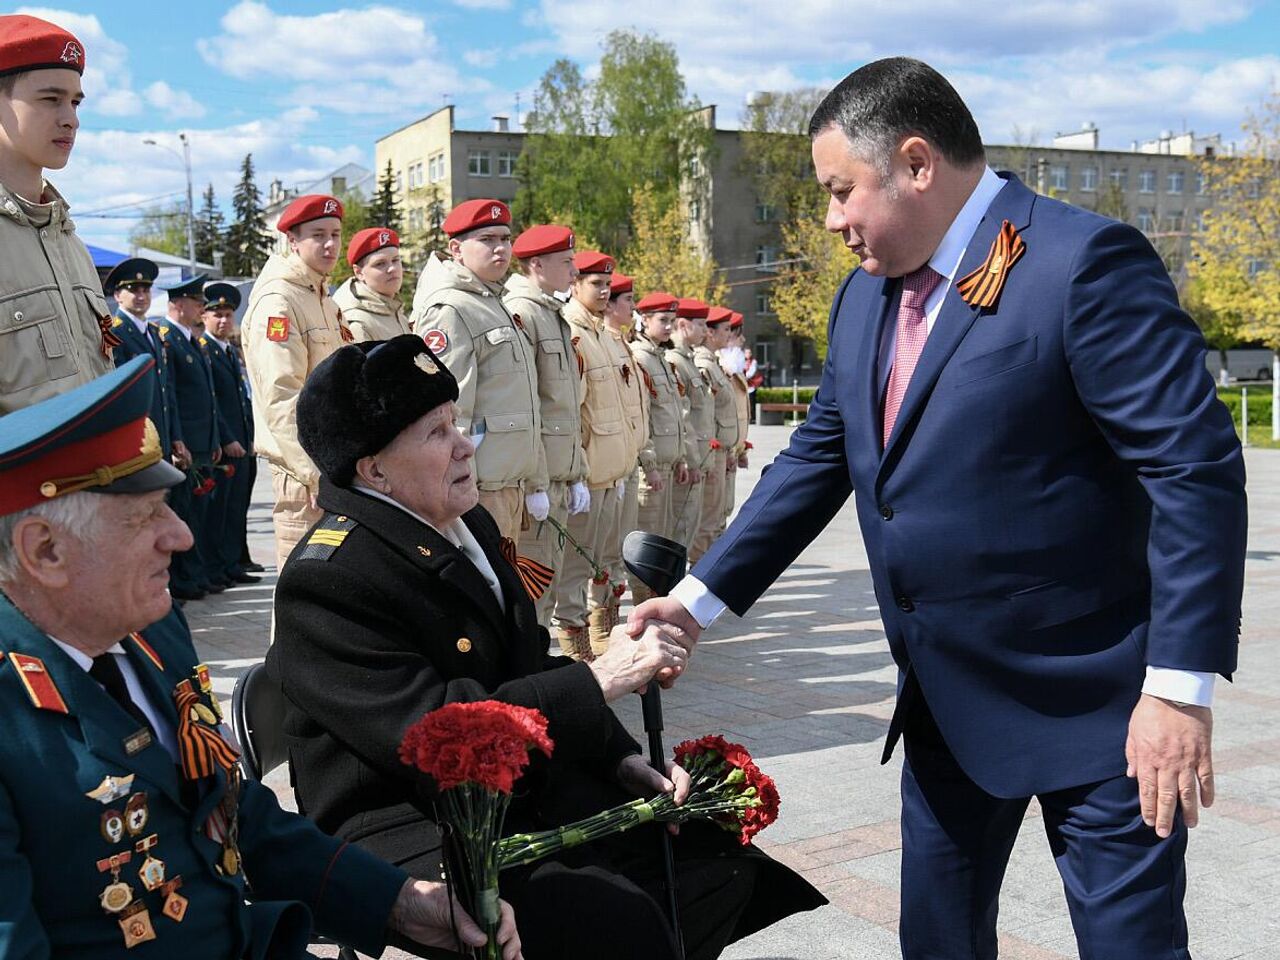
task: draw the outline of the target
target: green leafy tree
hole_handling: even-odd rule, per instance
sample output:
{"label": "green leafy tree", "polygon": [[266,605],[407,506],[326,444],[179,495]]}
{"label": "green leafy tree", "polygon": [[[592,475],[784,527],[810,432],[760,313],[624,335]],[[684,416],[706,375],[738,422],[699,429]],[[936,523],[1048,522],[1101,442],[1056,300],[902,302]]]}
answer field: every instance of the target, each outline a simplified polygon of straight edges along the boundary
{"label": "green leafy tree", "polygon": [[255,182],[252,155],[248,153],[242,163],[240,180],[233,195],[233,211],[235,219],[226,231],[223,267],[224,275],[231,277],[254,277],[265,263],[271,251],[272,240],[267,231],[265,215],[259,190]]}
{"label": "green leafy tree", "polygon": [[679,206],[669,206],[664,210],[654,190],[646,185],[635,190],[634,235],[628,250],[625,270],[634,277],[639,294],[663,289],[678,296],[696,297],[710,303],[722,303],[727,291],[723,276],[712,259],[684,240],[684,213]]}
{"label": "green leafy tree", "polygon": [[544,74],[534,98],[535,109],[525,121],[529,133],[517,169],[520,186],[513,208],[519,223],[551,222],[553,213],[580,233],[595,237],[604,250],[622,259],[633,236],[633,193],[642,184],[654,192],[663,211],[678,205],[682,173],[698,156],[705,161],[711,146],[711,132],[697,115],[699,103],[687,93],[674,46],[649,35],[617,30],[606,37],[597,80],[588,83],[578,65],[561,58]]}
{"label": "green leafy tree", "polygon": [[374,222],[371,216],[371,205],[358,193],[344,191],[338,194],[338,198],[342,204],[343,208],[341,252],[337,262],[329,277],[330,283],[336,287],[354,274],[346,258],[346,251],[354,234],[368,227],[384,225]]}
{"label": "green leafy tree", "polygon": [[130,230],[129,239],[133,248],[141,247],[185,257],[187,253],[187,233],[186,229],[187,215],[185,203],[177,203],[164,206],[155,206],[144,211],[137,224]]}
{"label": "green leafy tree", "polygon": [[747,107],[742,119],[742,143],[743,155],[740,172],[748,176],[754,187],[757,199],[769,212],[769,220],[781,224],[791,222],[801,216],[809,216],[825,202],[823,191],[813,174],[810,142],[807,134],[809,119],[825,94],[821,88],[805,88],[789,92],[765,94]]}
{"label": "green leafy tree", "polygon": [[1115,182],[1109,180],[1106,186],[1099,194],[1093,208],[1095,212],[1113,219],[1127,222],[1129,217],[1129,211],[1124,192]]}
{"label": "green leafy tree", "polygon": [[377,186],[377,192],[369,206],[369,226],[389,227],[398,233],[402,231],[402,218],[398,199],[396,195],[392,164],[389,159]]}
{"label": "green leafy tree", "polygon": [[857,263],[840,236],[825,230],[820,212],[814,211],[810,216],[798,218],[782,227],[783,249],[784,253],[779,274],[772,287],[770,301],[780,324],[791,333],[811,338],[819,358],[825,358],[828,346],[827,327],[832,297],[847,274]]}
{"label": "green leafy tree", "polygon": [[218,254],[222,252],[224,239],[225,219],[216,202],[213,186],[210,182],[202,196],[202,205],[197,215],[195,226],[195,255],[199,262],[213,264]]}

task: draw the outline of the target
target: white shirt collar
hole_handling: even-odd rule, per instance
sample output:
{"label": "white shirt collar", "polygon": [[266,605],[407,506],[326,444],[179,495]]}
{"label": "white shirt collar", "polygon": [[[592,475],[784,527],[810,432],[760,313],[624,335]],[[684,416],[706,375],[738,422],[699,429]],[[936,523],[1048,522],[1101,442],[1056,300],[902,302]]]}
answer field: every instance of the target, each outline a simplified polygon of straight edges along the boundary
{"label": "white shirt collar", "polygon": [[[60,648],[82,669],[87,672],[91,669],[94,659],[82,651],[54,637],[50,637],[53,643]],[[104,652],[119,655],[125,655],[125,651],[121,643],[118,642]]]}
{"label": "white shirt collar", "polygon": [[184,325],[177,321],[169,318],[168,324],[172,327],[178,330],[190,341],[193,339],[193,335],[191,331],[187,329]]}
{"label": "white shirt collar", "polygon": [[972,237],[997,194],[1007,183],[986,166],[982,176],[967,200],[951,224],[929,261],[929,266],[946,279],[954,281],[956,272]]}
{"label": "white shirt collar", "polygon": [[387,503],[399,509],[435,531],[455,546],[461,548],[461,541],[454,528],[459,525],[465,527],[460,518],[454,521],[449,528],[442,529],[386,494],[358,484],[354,482],[350,489],[361,494]]}

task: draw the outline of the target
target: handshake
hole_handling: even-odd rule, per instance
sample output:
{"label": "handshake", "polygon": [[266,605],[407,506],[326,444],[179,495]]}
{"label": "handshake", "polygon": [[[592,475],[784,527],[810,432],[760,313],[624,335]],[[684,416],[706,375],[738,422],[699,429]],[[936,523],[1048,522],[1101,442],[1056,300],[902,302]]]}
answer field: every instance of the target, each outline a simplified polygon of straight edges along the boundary
{"label": "handshake", "polygon": [[645,601],[631,613],[626,624],[619,624],[612,632],[607,650],[589,665],[600,686],[607,703],[633,692],[643,692],[649,682],[656,682],[664,688],[670,688],[684,671],[703,629],[678,600],[664,596]]}

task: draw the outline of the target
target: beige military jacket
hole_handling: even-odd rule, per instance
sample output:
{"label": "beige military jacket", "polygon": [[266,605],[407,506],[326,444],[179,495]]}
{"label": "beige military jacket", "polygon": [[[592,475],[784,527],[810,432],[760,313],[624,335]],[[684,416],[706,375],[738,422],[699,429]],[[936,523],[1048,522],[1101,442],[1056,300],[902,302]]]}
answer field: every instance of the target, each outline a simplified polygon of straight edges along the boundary
{"label": "beige military jacket", "polygon": [[695,362],[694,350],[676,341],[677,345],[666,352],[666,357],[683,389],[686,406],[686,462],[691,469],[705,469],[708,458],[709,442],[715,435],[715,411],[714,398],[707,382],[701,375]]}
{"label": "beige military jacket", "polygon": [[605,344],[604,321],[576,300],[570,300],[561,313],[571,326],[573,346],[582,363],[583,399],[580,406],[583,442],[588,464],[588,485],[596,489],[613,485],[635,468],[635,457],[624,412],[621,392],[622,382],[614,363],[613,355]]}
{"label": "beige military jacket", "polygon": [[734,373],[728,376],[733,390],[738,427],[738,442],[734,453],[740,455],[745,449],[750,423],[750,403],[748,387],[745,377],[741,374]]}
{"label": "beige military jacket", "polygon": [[536,487],[544,490],[549,480],[572,484],[586,479],[587,461],[582,442],[580,414],[583,386],[573,348],[571,328],[561,315],[562,302],[544,292],[532,279],[520,274],[512,274],[505,284],[504,304],[531,343],[534,351],[541,416],[541,428],[547,476],[537,478]]}
{"label": "beige military jacket", "polygon": [[728,453],[734,450],[739,441],[739,430],[734,393],[727,374],[720,365],[716,353],[705,346],[698,346],[694,352],[694,359],[700,373],[711,390],[714,400],[715,437]]}
{"label": "beige military jacket", "polygon": [[412,328],[399,298],[389,298],[377,293],[354,277],[350,277],[333,292],[332,299],[341,311],[341,320],[349,328],[356,342],[383,340],[410,333]]}
{"label": "beige military jacket", "polygon": [[622,382],[620,386],[626,427],[628,431],[631,466],[629,472],[634,470],[637,463],[649,463],[648,470],[656,463],[649,437],[649,396],[629,345],[622,333],[613,330],[605,323],[602,328],[602,341],[610,353],[616,370]]}
{"label": "beige military jacket", "polygon": [[110,371],[114,367],[109,343],[104,342],[104,326],[109,326],[112,309],[108,309],[91,256],[77,235],[66,202],[47,181],[43,190],[48,203],[31,205],[0,184],[0,415],[21,409],[88,382]]}
{"label": "beige military jacket", "polygon": [[539,488],[538,481],[547,475],[535,365],[532,346],[502,303],[502,286],[483,282],[462,264],[432,255],[422,274],[414,297],[413,329],[444,362],[459,382],[459,424],[479,443],[476,455],[478,484],[482,490],[496,490],[525,483],[530,492]]}
{"label": "beige military jacket", "polygon": [[686,459],[686,419],[684,395],[676,373],[665,358],[663,349],[641,335],[631,344],[633,357],[643,373],[642,379],[649,396],[649,424],[650,442],[647,449],[652,453],[652,462],[645,463],[645,450],[641,454],[641,465],[646,471],[655,468],[667,470]]}
{"label": "beige military jacket", "polygon": [[241,327],[242,347],[252,390],[255,427],[256,452],[316,493],[318,486],[319,472],[298,441],[295,404],[304,381],[319,364],[352,337],[342,326],[338,308],[327,292],[327,279],[306,266],[297,256],[272,254],[254,284]]}

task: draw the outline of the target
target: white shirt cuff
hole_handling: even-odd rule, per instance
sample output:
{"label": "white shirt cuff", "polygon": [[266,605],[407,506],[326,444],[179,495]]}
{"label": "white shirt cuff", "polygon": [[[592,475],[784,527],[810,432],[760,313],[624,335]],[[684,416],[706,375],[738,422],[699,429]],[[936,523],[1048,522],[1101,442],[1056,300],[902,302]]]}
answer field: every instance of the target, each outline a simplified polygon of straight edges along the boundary
{"label": "white shirt cuff", "polygon": [[1142,693],[1185,704],[1212,708],[1216,674],[1159,667],[1148,665],[1146,669],[1146,678],[1142,689]]}
{"label": "white shirt cuff", "polygon": [[670,596],[679,601],[700,625],[705,630],[726,610],[726,604],[717,597],[699,580],[691,575],[687,575],[671,591]]}

